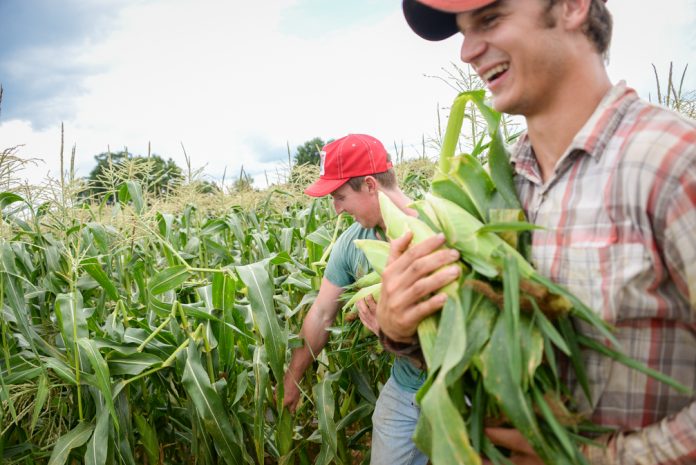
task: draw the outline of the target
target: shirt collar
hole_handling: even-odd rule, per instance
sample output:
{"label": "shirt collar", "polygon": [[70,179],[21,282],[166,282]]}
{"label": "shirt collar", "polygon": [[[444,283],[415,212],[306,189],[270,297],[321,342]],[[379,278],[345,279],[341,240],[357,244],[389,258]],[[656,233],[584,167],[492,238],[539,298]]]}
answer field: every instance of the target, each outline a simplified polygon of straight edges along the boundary
{"label": "shirt collar", "polygon": [[620,81],[607,92],[595,111],[575,137],[568,151],[580,150],[588,154],[595,159],[599,159],[603,153],[609,141],[616,131],[631,104],[638,99],[636,92],[627,86],[625,81]]}
{"label": "shirt collar", "polygon": [[[635,91],[627,86],[625,81],[620,81],[607,92],[593,113],[577,134],[566,151],[561,158],[565,158],[567,154],[579,150],[598,160],[603,153],[606,146],[614,133],[629,107],[638,97]],[[527,133],[524,133],[513,147],[510,159],[518,173],[533,178],[538,177],[539,170],[529,138]]]}

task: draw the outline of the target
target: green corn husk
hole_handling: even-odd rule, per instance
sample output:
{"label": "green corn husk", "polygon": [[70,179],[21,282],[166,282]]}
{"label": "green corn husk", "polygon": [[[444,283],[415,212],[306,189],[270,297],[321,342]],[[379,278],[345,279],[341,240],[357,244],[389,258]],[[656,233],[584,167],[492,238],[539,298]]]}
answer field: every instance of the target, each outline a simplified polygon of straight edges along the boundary
{"label": "green corn husk", "polygon": [[[422,321],[417,329],[428,372],[427,380],[416,396],[422,409],[414,440],[430,457],[433,464],[480,464],[482,454],[496,464],[508,463],[504,455],[483,434],[483,426],[494,423],[514,427],[522,433],[546,464],[586,465],[586,460],[579,451],[581,419],[569,413],[566,402],[570,394],[559,378],[555,366],[554,346],[568,355],[580,384],[589,400],[589,388],[580,357],[580,345],[598,351],[684,392],[689,389],[610,348],[575,334],[569,318],[580,318],[596,329],[615,347],[619,347],[610,326],[571,293],[537,273],[525,257],[530,242],[518,233],[537,228],[526,222],[515,192],[511,169],[500,131],[501,116],[485,104],[483,90],[461,93],[453,104],[442,148],[438,171],[434,176],[430,194],[413,205],[420,219],[407,216],[385,196],[380,195],[380,206],[390,240],[399,237],[408,230],[413,232],[413,245],[439,232],[444,233],[447,246],[459,250],[464,277],[440,290],[449,296],[441,312]],[[488,123],[490,141],[485,145],[479,143],[472,154],[454,155],[455,147],[461,130],[465,107],[470,101],[475,104]],[[383,272],[389,250],[383,241],[359,241],[359,245],[378,274]],[[365,291],[373,294],[379,287],[373,274]],[[486,149],[488,172],[478,159]]]}

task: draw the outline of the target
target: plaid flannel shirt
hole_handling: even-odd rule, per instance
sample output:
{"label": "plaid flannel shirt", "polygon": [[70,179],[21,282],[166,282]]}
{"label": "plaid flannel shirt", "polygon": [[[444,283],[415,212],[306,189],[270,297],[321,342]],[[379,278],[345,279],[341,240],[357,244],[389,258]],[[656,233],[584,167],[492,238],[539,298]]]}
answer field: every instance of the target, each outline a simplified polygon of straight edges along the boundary
{"label": "plaid flannel shirt", "polygon": [[[614,326],[624,353],[696,390],[696,123],[660,107],[644,102],[622,82],[612,88],[562,156],[551,178],[544,183],[528,138],[524,136],[516,145],[511,159],[515,168],[518,194],[530,221],[544,228],[533,233],[532,259],[538,271],[565,286]],[[583,450],[594,464],[667,464],[696,463],[696,397],[681,394],[661,383],[589,350],[583,354],[593,401],[589,402],[571,378],[580,411],[588,414],[595,423],[618,428],[618,432],[603,437],[606,447],[589,447]],[[575,322],[578,330],[601,341],[601,337],[580,322]]]}

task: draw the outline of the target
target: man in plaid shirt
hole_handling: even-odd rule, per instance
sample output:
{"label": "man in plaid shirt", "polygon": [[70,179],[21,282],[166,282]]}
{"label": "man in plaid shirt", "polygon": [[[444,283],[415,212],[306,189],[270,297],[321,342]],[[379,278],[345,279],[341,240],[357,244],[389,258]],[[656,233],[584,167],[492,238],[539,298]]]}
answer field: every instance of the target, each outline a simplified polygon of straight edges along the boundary
{"label": "man in plaid shirt", "polygon": [[[623,82],[611,85],[604,64],[611,34],[611,17],[602,0],[403,0],[405,17],[415,32],[428,40],[441,40],[461,31],[464,37],[460,58],[471,65],[488,85],[496,110],[525,116],[528,131],[515,146],[512,156],[518,193],[529,220],[544,228],[533,233],[532,261],[540,272],[568,288],[616,328],[616,336],[626,354],[696,390],[696,122],[643,101]],[[680,394],[663,384],[590,351],[584,355],[593,401],[592,406],[576,388],[580,410],[596,423],[617,428],[617,432],[598,438],[606,447],[586,447],[583,451],[592,464],[696,464],[696,397]],[[409,235],[393,242],[390,263],[383,276],[383,286],[377,314],[382,333],[397,342],[413,342],[418,322],[442,306],[446,297],[440,294],[421,300],[457,277],[458,267],[439,268],[455,260],[451,250],[436,251],[445,241],[436,237],[407,250]],[[486,431],[493,442],[512,450],[511,460],[518,464],[542,463],[520,433],[514,430],[490,428]],[[601,338],[582,324],[577,329],[597,339]]]}

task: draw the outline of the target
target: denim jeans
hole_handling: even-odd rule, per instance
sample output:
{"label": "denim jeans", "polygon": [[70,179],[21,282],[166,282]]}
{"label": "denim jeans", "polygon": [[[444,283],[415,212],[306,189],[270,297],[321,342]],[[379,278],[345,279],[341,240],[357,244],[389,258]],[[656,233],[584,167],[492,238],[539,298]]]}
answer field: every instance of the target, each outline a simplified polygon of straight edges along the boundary
{"label": "denim jeans", "polygon": [[372,418],[373,425],[371,455],[371,465],[425,465],[428,459],[413,443],[412,438],[420,412],[415,400],[415,394],[405,391],[390,377],[380,393]]}

